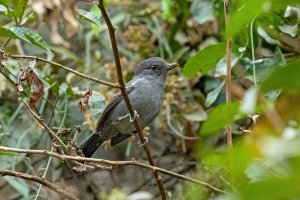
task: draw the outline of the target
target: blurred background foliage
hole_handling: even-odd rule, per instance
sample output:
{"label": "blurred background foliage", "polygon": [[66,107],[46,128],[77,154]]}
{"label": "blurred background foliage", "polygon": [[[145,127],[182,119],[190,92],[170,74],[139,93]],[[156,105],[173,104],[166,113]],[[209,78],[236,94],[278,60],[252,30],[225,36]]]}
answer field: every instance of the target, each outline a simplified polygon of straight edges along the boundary
{"label": "blurred background foliage", "polygon": [[[300,0],[235,0],[230,3],[231,22],[225,31],[223,0],[106,0],[106,5],[114,26],[119,27],[116,32],[125,80],[130,80],[138,63],[147,57],[158,56],[170,62],[178,62],[181,67],[168,76],[162,111],[155,121],[143,131],[150,140],[150,146],[158,166],[205,181],[229,193],[221,195],[213,193],[206,188],[162,175],[169,199],[261,199],[276,200],[300,198],[299,178],[300,158],[300,105],[300,30]],[[87,75],[113,82],[117,81],[113,56],[107,28],[97,6],[90,0],[81,1],[69,0],[0,0],[0,35],[1,49],[8,53],[32,55],[46,58],[72,68]],[[82,199],[142,199],[160,198],[151,171],[129,167],[125,167],[111,171],[91,170],[78,174],[73,172],[71,164],[39,155],[17,155],[0,152],[1,169],[12,169],[44,177]],[[91,132],[106,103],[117,90],[79,77],[60,68],[37,61],[36,70],[44,85],[44,96],[35,109],[55,132],[81,125],[81,131],[78,144]],[[24,92],[17,93],[15,87],[19,69],[18,61],[28,67],[30,59],[5,59],[1,58],[0,75],[0,145],[30,149],[45,149],[54,151],[50,138],[35,122],[18,98],[29,100],[30,88],[25,85]],[[34,183],[11,177],[0,178],[1,199],[61,199],[56,194]],[[146,159],[143,150],[136,143],[136,138],[114,148],[107,145],[96,153],[95,157],[113,160]],[[232,104],[225,105],[226,35],[232,37]],[[77,106],[88,85],[93,89],[86,112],[81,114]],[[233,126],[234,150],[230,155],[227,151],[224,127],[229,124]]]}

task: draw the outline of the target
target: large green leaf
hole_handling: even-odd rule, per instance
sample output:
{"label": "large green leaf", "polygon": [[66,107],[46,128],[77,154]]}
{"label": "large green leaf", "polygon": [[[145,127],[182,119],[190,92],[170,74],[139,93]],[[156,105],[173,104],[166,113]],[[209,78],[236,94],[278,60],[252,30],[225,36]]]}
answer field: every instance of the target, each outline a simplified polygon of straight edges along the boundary
{"label": "large green leaf", "polygon": [[238,102],[233,102],[230,104],[223,104],[217,107],[209,113],[207,118],[204,122],[202,126],[201,125],[200,133],[202,136],[206,136],[211,135],[216,133],[227,126],[228,125],[235,121],[240,119],[246,116],[245,114],[241,113],[240,108],[240,103]]}
{"label": "large green leaf", "polygon": [[246,30],[247,30],[246,26],[256,17],[263,13],[267,12],[271,10],[273,11],[280,12],[284,11],[287,6],[290,5],[290,6],[295,5],[299,5],[299,0],[247,0],[240,4],[240,7],[238,8],[231,9],[231,21],[229,27],[230,33],[233,38],[239,34],[240,34]]}
{"label": "large green leaf", "polygon": [[[191,57],[186,63],[183,69],[183,75],[189,77],[191,77],[195,76],[198,71],[203,75],[207,73],[207,72],[215,67],[218,63],[226,54],[226,43],[219,43],[207,47],[201,50]],[[234,43],[232,46],[232,52],[236,54],[236,55],[240,54],[238,50],[238,46]]]}
{"label": "large green leaf", "polygon": [[187,61],[183,69],[183,75],[187,76],[188,77],[193,77],[199,71],[203,74],[207,73],[210,69],[214,68],[218,62],[226,53],[226,44],[224,43],[220,43],[206,47],[198,52]]}
{"label": "large green leaf", "polygon": [[12,26],[10,27],[0,27],[0,36],[3,36],[13,38],[18,38],[32,44],[41,48],[49,52],[51,52],[50,49],[46,43],[39,34],[35,32],[28,28],[22,27],[16,27]]}
{"label": "large green leaf", "polygon": [[268,77],[263,80],[261,86],[261,90],[265,92],[272,90],[278,89],[291,90],[300,90],[300,83],[299,79],[300,75],[300,60],[298,59],[299,60],[292,61],[289,63],[284,67],[277,68],[273,71],[272,71]]}
{"label": "large green leaf", "polygon": [[229,27],[231,36],[234,37],[236,36],[244,30],[247,30],[246,27],[253,19],[261,13],[269,6],[268,3],[270,3],[270,0],[249,0],[244,3],[243,4],[240,9],[232,10],[232,16],[231,21]]}

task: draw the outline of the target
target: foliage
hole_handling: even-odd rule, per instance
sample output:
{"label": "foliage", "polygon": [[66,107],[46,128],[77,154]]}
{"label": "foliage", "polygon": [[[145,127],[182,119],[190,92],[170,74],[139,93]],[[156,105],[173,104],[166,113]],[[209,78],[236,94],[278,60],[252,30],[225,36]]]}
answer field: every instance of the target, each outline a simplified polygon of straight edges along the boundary
{"label": "foliage", "polygon": [[[144,130],[150,140],[150,146],[160,167],[175,171],[209,183],[227,192],[226,194],[214,194],[206,188],[194,184],[181,182],[174,178],[162,177],[170,199],[296,199],[300,197],[299,181],[300,151],[300,105],[300,70],[300,4],[298,0],[243,0],[231,1],[230,10],[231,18],[229,26],[225,26],[222,0],[201,0],[121,1],[109,0],[106,4],[114,26],[119,27],[116,31],[123,70],[126,81],[130,80],[138,63],[147,57],[158,56],[170,62],[178,62],[182,67],[168,77],[162,111],[153,124]],[[93,131],[97,119],[105,107],[105,99],[110,99],[117,90],[83,78],[61,68],[38,60],[32,67],[32,59],[18,59],[9,54],[22,54],[42,57],[87,75],[114,83],[117,79],[108,31],[97,6],[89,1],[82,1],[0,0],[0,40],[1,44],[0,89],[0,145],[28,149],[51,149],[51,139],[35,122],[18,98],[22,98],[29,102],[55,132],[81,125],[78,144]],[[59,162],[44,156],[0,152],[0,164],[2,169],[12,169],[42,176],[83,199],[99,197],[104,199],[131,198],[136,195],[155,196],[157,192],[151,172],[127,168],[117,169],[108,174],[106,170],[88,171],[85,176],[76,176],[67,162]],[[5,177],[6,184],[0,186],[1,194],[6,198],[25,199],[51,195],[44,188],[17,178]],[[96,156],[113,160],[144,159],[143,153],[134,140],[130,140],[114,148],[103,147]],[[227,38],[232,38],[232,103],[225,104],[226,42]],[[232,124],[234,149],[232,153],[227,152],[225,128]],[[76,133],[72,128],[71,137]],[[51,199],[59,199],[54,195]]]}

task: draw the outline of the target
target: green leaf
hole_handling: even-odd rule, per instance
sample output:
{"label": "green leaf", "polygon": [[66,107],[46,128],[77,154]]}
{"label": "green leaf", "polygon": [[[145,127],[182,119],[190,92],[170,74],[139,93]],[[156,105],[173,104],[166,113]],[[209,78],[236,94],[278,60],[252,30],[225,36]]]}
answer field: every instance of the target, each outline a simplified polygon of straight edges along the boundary
{"label": "green leaf", "polygon": [[225,82],[222,82],[220,85],[210,92],[208,94],[206,98],[205,106],[208,107],[212,105],[216,100],[221,91],[225,84]]}
{"label": "green leaf", "polygon": [[82,9],[78,9],[80,19],[82,19],[89,22],[94,23],[96,25],[100,25],[100,18],[92,12],[88,12],[88,11]]}
{"label": "green leaf", "polygon": [[[186,63],[183,69],[183,75],[189,77],[194,77],[199,70],[201,74],[202,75],[206,74],[209,70],[213,69],[217,64],[226,54],[226,43],[219,43],[207,47],[201,50],[191,57]],[[232,52],[236,54],[236,55],[240,54],[238,50],[238,46],[234,44],[232,46]]]}
{"label": "green leaf", "polygon": [[30,192],[28,184],[22,179],[10,176],[5,176],[4,179],[15,189],[22,195],[24,199],[29,199],[29,190]]}
{"label": "green leaf", "polygon": [[299,79],[300,75],[300,60],[298,59],[299,60],[292,61],[289,63],[284,67],[277,68],[271,72],[269,76],[262,81],[261,86],[261,90],[265,92],[266,92],[277,89],[290,90],[300,90],[300,83]]}
{"label": "green leaf", "polygon": [[284,12],[287,6],[299,5],[299,0],[248,0],[240,4],[239,3],[240,7],[235,7],[230,11],[232,12],[231,16],[231,21],[229,25],[229,27],[230,33],[233,38],[240,34],[246,30],[247,30],[246,26],[256,17],[271,10],[277,12],[277,13]]}
{"label": "green leaf", "polygon": [[25,9],[27,5],[28,0],[14,0],[12,1],[14,8],[12,10],[13,13],[17,18],[22,19],[22,17],[24,13]]}
{"label": "green leaf", "polygon": [[240,103],[238,102],[233,102],[229,104],[223,104],[217,107],[209,113],[207,119],[203,124],[199,132],[202,136],[207,136],[215,134],[226,126],[237,120],[238,120],[246,116],[245,114],[241,113],[240,108]]}
{"label": "green leaf", "polygon": [[193,77],[199,71],[203,74],[207,73],[209,70],[215,67],[219,60],[223,58],[226,53],[226,44],[224,43],[220,43],[206,47],[198,52],[187,61],[183,69],[183,75],[189,77]]}
{"label": "green leaf", "polygon": [[[241,191],[241,199],[246,200],[254,200],[252,199],[259,200],[271,200],[292,199],[297,199],[300,195],[299,177],[295,176],[286,178],[287,177],[274,177],[266,179],[262,181],[251,184],[250,184]],[[270,192],[265,192],[267,191],[272,191]]]}
{"label": "green leaf", "polygon": [[18,156],[15,154],[6,152],[0,151],[0,156],[4,156],[2,155],[9,156]]}
{"label": "green leaf", "polygon": [[7,7],[9,7],[12,1],[13,0],[0,0],[0,4],[2,4]]}
{"label": "green leaf", "polygon": [[242,4],[241,8],[232,10],[232,14],[231,21],[229,25],[229,28],[231,36],[234,37],[241,33],[243,30],[247,30],[246,27],[254,18],[264,11],[268,11],[267,10],[271,5],[270,0],[249,0]]}
{"label": "green leaf", "polygon": [[270,163],[266,163],[259,161],[255,161],[251,163],[250,163],[247,168],[245,172],[250,181],[250,182],[254,183],[265,179],[271,176],[273,174],[270,171],[270,169],[268,169],[267,164],[271,164]]}
{"label": "green leaf", "polygon": [[161,3],[162,1],[162,5],[163,15],[166,20],[170,20],[169,21],[174,19],[174,16],[172,10],[173,10],[171,4],[171,0],[162,0]]}
{"label": "green leaf", "polygon": [[101,93],[93,91],[92,95],[90,96],[88,105],[89,105],[94,117],[100,116],[98,115],[101,114],[106,104],[104,96]]}
{"label": "green leaf", "polygon": [[19,38],[15,33],[8,29],[4,27],[0,27],[0,36],[14,38]]}
{"label": "green leaf", "polygon": [[3,36],[13,38],[17,38],[21,39],[25,41],[41,48],[49,52],[52,52],[46,43],[39,34],[35,32],[28,28],[22,27],[15,27],[11,26],[13,27],[0,27],[0,36]]}

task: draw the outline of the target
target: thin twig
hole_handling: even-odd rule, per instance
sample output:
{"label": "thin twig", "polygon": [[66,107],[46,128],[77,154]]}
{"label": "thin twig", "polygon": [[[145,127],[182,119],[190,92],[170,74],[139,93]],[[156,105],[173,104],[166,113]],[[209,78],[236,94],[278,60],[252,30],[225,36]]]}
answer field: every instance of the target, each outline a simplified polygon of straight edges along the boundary
{"label": "thin twig", "polygon": [[254,40],[253,35],[253,25],[256,17],[251,21],[250,26],[250,33],[251,47],[252,61],[253,75],[255,87],[257,87],[257,80],[256,73],[255,58]]}
{"label": "thin twig", "polygon": [[76,161],[79,163],[86,162],[90,162],[103,164],[112,166],[112,169],[115,169],[119,167],[128,165],[137,166],[146,169],[163,173],[167,175],[171,176],[190,182],[203,186],[207,188],[216,193],[226,193],[226,192],[220,189],[213,186],[208,183],[191,178],[171,171],[161,168],[153,166],[133,160],[134,161],[113,161],[101,159],[93,158],[89,158],[77,156],[72,156],[60,154],[53,152],[52,152],[45,150],[36,150],[26,149],[14,148],[2,146],[0,146],[0,151],[6,152],[17,153],[38,154],[46,155],[49,156],[54,157],[63,161],[68,160]]}
{"label": "thin twig", "polygon": [[[229,104],[231,103],[231,56],[232,40],[230,36],[230,31],[229,27],[230,25],[230,7],[229,0],[224,0],[224,10],[226,29],[226,74],[226,81],[225,79],[226,85],[226,103]],[[229,152],[232,152],[233,150],[232,137],[232,128],[231,124],[226,127],[226,133],[228,148]]]}
{"label": "thin twig", "polygon": [[28,180],[39,183],[47,187],[63,196],[67,199],[74,200],[79,200],[79,199],[70,194],[61,188],[50,182],[40,177],[24,173],[10,170],[6,170],[0,169],[0,176],[12,176]]}
{"label": "thin twig", "polygon": [[[131,103],[125,88],[125,85],[122,74],[122,69],[119,55],[118,48],[116,40],[115,35],[116,28],[113,26],[111,21],[104,7],[104,5],[103,0],[99,0],[99,2],[98,6],[106,23],[108,28],[112,46],[115,62],[118,78],[118,82],[120,86],[120,89],[131,117],[134,118],[135,112],[134,114],[134,109]],[[155,163],[151,154],[150,150],[143,133],[140,125],[137,119],[135,119],[134,122],[135,127],[142,144],[146,144],[143,147],[149,161],[150,165],[155,166]],[[166,196],[164,188],[161,177],[159,175],[156,170],[153,170],[156,181],[161,195],[161,199],[165,200]]]}
{"label": "thin twig", "polygon": [[63,147],[65,151],[67,151],[67,147],[62,141],[49,127],[44,121],[43,118],[35,113],[26,102],[26,101],[21,98],[18,98],[24,103],[27,108],[31,113],[36,121],[45,131],[49,133],[49,135],[53,138]]}
{"label": "thin twig", "polygon": [[186,136],[181,133],[172,125],[171,120],[171,114],[170,105],[168,104],[166,108],[167,123],[169,127],[175,135],[183,139],[188,140],[198,140],[199,138],[198,136],[192,137]]}
{"label": "thin twig", "polygon": [[67,71],[77,75],[88,80],[89,80],[102,84],[112,87],[117,88],[119,88],[119,85],[117,84],[112,83],[89,76],[86,75],[75,70],[58,63],[51,61],[48,60],[40,57],[27,55],[20,55],[12,54],[8,54],[9,57],[14,58],[24,58],[33,59],[47,63],[62,68]]}

